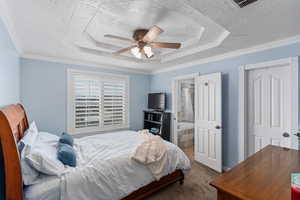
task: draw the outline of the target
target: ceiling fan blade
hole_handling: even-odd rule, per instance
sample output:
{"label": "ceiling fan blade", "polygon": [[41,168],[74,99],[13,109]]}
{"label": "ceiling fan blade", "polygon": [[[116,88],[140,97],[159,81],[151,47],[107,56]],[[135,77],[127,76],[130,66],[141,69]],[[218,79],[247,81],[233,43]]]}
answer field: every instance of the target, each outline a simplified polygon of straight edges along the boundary
{"label": "ceiling fan blade", "polygon": [[132,46],[118,50],[119,51],[114,52],[114,54],[120,54],[124,52],[128,51],[136,47],[139,47],[136,45],[134,45]]}
{"label": "ceiling fan blade", "polygon": [[147,33],[143,38],[143,41],[146,42],[151,42],[159,36],[163,31],[162,29],[157,26],[153,26]]}
{"label": "ceiling fan blade", "polygon": [[152,42],[150,43],[149,43],[152,47],[165,48],[179,49],[181,47],[181,43],[175,43],[159,42]]}
{"label": "ceiling fan blade", "polygon": [[107,34],[105,35],[104,36],[104,37],[116,39],[122,40],[134,43],[138,42],[137,41],[130,39],[118,36]]}
{"label": "ceiling fan blade", "polygon": [[122,47],[114,45],[101,42],[95,39],[93,36],[86,32],[86,34],[88,38],[96,47],[108,49],[113,50],[117,50],[121,48],[122,48]]}

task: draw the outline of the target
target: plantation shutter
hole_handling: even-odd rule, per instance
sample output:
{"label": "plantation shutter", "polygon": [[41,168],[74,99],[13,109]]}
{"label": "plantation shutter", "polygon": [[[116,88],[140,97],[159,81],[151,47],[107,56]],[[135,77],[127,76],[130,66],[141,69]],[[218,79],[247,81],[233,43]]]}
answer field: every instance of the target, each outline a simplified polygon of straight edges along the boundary
{"label": "plantation shutter", "polygon": [[75,104],[75,128],[85,128],[100,127],[101,106],[101,84],[99,80],[91,78],[91,77],[80,76],[76,76],[75,79],[74,83],[75,94],[74,98]]}
{"label": "plantation shutter", "polygon": [[126,123],[126,92],[126,86],[125,82],[120,82],[104,81],[103,84],[103,123],[104,127],[106,126],[110,126],[121,125]]}
{"label": "plantation shutter", "polygon": [[110,74],[83,72],[75,70],[68,73],[69,94],[68,99],[68,129],[71,134],[75,134],[111,130],[115,129],[128,128],[129,126],[129,120],[128,116],[129,108],[128,98],[129,82],[127,76],[115,76]]}

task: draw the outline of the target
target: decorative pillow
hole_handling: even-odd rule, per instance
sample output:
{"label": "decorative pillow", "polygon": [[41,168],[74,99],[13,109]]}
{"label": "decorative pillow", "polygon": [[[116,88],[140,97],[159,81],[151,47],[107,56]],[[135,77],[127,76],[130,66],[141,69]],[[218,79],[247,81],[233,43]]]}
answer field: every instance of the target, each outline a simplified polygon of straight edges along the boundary
{"label": "decorative pillow", "polygon": [[65,132],[63,132],[59,140],[60,143],[64,143],[69,145],[72,146],[73,146],[74,140],[72,136]]}
{"label": "decorative pillow", "polygon": [[20,159],[22,172],[22,176],[24,184],[25,185],[31,185],[37,183],[38,183],[39,172],[37,171],[30,165],[25,160],[27,155],[29,155],[37,139],[38,134],[38,130],[34,121],[30,124],[30,125],[28,130],[25,133],[24,137],[19,141],[18,145],[20,152]]}
{"label": "decorative pillow", "polygon": [[63,164],[58,160],[56,155],[57,151],[57,142],[56,140],[56,144],[51,144],[51,143],[40,140],[39,140],[32,150],[29,155],[26,156],[26,161],[38,171],[45,174],[50,175],[54,175],[59,176],[65,172],[65,168]]}
{"label": "decorative pillow", "polygon": [[19,141],[17,145],[18,147],[18,148],[20,155],[23,149],[24,149],[25,145],[24,143],[20,141],[20,143]]}
{"label": "decorative pillow", "polygon": [[76,167],[76,154],[72,146],[69,145],[64,143],[59,143],[58,145],[57,158],[65,165],[71,166],[72,167]]}

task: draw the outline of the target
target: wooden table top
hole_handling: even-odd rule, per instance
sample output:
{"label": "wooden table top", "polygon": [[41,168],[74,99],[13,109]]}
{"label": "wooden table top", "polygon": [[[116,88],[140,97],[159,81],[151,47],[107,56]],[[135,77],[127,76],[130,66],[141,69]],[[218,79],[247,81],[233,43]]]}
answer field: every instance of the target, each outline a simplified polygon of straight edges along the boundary
{"label": "wooden table top", "polygon": [[227,172],[216,178],[211,184],[214,187],[237,198],[245,200],[291,200],[291,173],[300,173],[300,151],[273,146],[269,145],[249,158]]}

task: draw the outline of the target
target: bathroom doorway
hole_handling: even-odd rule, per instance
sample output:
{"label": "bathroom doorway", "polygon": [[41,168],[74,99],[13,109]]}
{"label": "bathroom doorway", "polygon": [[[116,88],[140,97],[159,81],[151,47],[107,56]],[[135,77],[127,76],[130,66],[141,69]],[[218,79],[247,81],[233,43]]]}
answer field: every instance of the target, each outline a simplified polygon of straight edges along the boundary
{"label": "bathroom doorway", "polygon": [[194,159],[194,139],[195,131],[194,127],[195,123],[195,78],[199,74],[193,74],[191,75],[176,77],[173,81],[173,100],[172,105],[173,109],[173,142],[177,145],[187,154],[190,159]]}

